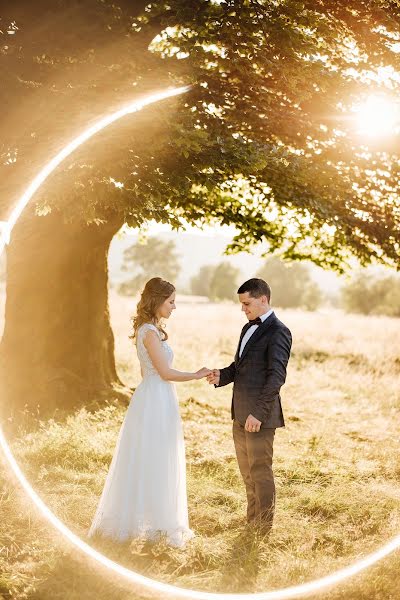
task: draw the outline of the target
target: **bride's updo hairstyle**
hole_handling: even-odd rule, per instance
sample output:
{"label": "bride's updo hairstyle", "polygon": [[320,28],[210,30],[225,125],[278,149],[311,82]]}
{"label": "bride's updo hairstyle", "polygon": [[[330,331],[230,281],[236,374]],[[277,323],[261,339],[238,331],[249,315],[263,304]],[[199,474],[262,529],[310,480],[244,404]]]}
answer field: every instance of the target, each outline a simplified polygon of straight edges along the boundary
{"label": "bride's updo hairstyle", "polygon": [[159,323],[156,316],[156,312],[160,306],[164,303],[166,299],[170,297],[175,290],[175,287],[169,282],[159,277],[155,277],[146,282],[137,306],[137,314],[132,318],[133,330],[133,334],[129,338],[134,340],[136,336],[138,328],[145,323],[153,323],[163,335],[163,341],[167,340],[168,336],[166,332]]}

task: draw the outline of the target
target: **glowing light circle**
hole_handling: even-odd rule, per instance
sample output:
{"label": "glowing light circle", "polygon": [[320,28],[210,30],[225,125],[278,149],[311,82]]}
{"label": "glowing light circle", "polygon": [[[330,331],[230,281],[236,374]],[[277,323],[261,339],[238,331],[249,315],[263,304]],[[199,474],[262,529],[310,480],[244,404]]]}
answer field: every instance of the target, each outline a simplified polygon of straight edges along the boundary
{"label": "glowing light circle", "polygon": [[355,107],[356,120],[358,127],[358,133],[372,138],[382,136],[395,135],[399,130],[399,126],[400,114],[398,104],[389,98],[383,96],[371,95],[361,104]]}
{"label": "glowing light circle", "polygon": [[[197,600],[284,600],[317,592],[327,587],[338,583],[362,571],[388,555],[400,547],[400,535],[394,538],[376,551],[351,565],[322,578],[299,585],[266,592],[252,593],[216,593],[187,589],[157,581],[144,576],[117,563],[108,558],[83,541],[66,526],[47,506],[28,482],[14,457],[5,437],[0,427],[0,445],[4,455],[14,474],[27,494],[46,519],[75,546],[99,563],[131,581],[137,584],[159,592]],[[31,183],[19,200],[8,221],[0,221],[0,255],[9,241],[11,231],[22,211],[34,194],[58,165],[78,147],[98,132],[124,116],[137,111],[146,106],[166,98],[181,94],[189,90],[189,86],[169,90],[148,96],[141,100],[133,102],[124,108],[100,120],[73,140],[51,160],[45,166]]]}

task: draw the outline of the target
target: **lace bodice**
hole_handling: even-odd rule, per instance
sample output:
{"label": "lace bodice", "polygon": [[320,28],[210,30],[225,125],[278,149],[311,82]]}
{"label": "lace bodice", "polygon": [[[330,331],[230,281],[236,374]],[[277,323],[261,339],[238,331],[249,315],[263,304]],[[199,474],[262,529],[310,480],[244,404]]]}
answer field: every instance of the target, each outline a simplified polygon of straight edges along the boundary
{"label": "lace bodice", "polygon": [[[137,352],[140,363],[142,369],[143,377],[151,375],[158,375],[158,373],[154,366],[144,345],[143,340],[145,333],[150,330],[155,331],[161,340],[161,336],[156,326],[150,323],[144,323],[139,328],[137,332],[136,341]],[[162,341],[161,343],[163,351],[166,353],[169,366],[172,366],[173,356],[173,351],[166,341]]]}

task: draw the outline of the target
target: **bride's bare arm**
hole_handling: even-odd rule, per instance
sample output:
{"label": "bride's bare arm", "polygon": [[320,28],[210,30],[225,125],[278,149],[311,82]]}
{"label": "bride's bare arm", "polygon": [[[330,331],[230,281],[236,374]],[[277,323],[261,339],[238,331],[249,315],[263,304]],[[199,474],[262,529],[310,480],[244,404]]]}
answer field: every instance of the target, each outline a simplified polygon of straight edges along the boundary
{"label": "bride's bare arm", "polygon": [[180,382],[200,379],[207,376],[210,372],[210,370],[204,367],[196,372],[184,372],[173,369],[169,367],[165,353],[162,349],[161,342],[156,332],[150,330],[145,333],[143,338],[143,342],[153,364],[159,374],[163,380]]}

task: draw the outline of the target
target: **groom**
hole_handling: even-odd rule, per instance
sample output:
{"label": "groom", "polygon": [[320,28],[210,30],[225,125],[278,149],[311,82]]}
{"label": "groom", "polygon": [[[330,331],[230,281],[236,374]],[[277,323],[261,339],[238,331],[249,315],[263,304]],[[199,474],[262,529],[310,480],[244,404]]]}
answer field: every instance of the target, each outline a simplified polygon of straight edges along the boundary
{"label": "groom", "polygon": [[234,382],[231,410],[233,422],[233,438],[240,471],[246,488],[247,500],[247,522],[258,526],[263,533],[268,533],[272,526],[275,502],[275,488],[272,464],[275,429],[285,425],[281,406],[280,389],[286,378],[286,369],[290,355],[292,340],[291,332],[275,315],[270,306],[271,291],[267,282],[258,278],[251,278],[238,289],[239,300],[249,322],[243,327],[234,360],[227,368],[214,369],[206,379],[217,388]]}

